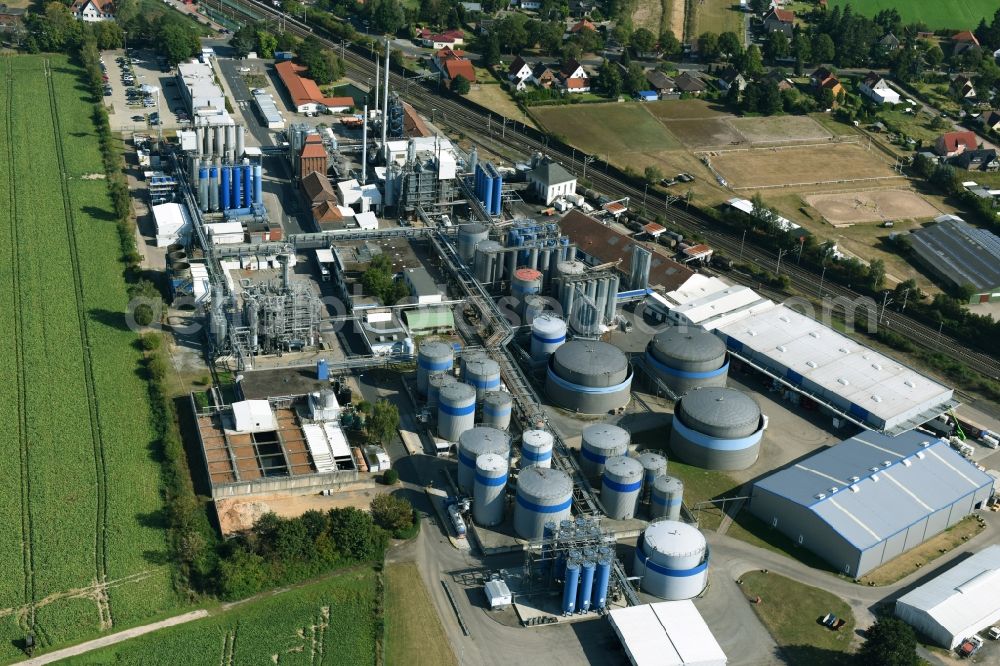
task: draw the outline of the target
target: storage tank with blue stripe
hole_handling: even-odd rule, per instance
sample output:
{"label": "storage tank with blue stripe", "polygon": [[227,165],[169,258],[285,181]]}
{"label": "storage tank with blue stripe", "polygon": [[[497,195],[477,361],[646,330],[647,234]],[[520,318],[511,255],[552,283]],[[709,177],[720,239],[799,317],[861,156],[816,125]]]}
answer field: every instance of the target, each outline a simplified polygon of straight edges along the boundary
{"label": "storage tank with blue stripe", "polygon": [[572,502],[573,482],[566,472],[559,469],[532,466],[521,470],[518,477],[514,521],[515,532],[523,539],[536,539],[542,536],[545,523],[552,521],[561,521],[570,518]]}
{"label": "storage tank with blue stripe", "polygon": [[532,321],[530,354],[533,361],[544,361],[566,342],[567,330],[567,325],[565,321],[554,314],[548,313],[543,313],[533,317]]}
{"label": "storage tank with blue stripe", "polygon": [[488,391],[499,390],[501,383],[499,364],[492,359],[484,355],[484,356],[464,362],[462,381],[474,387],[476,391],[477,401],[482,401]]}
{"label": "storage tank with blue stripe", "polygon": [[660,332],[648,343],[644,359],[650,369],[676,396],[682,396],[694,389],[706,387],[725,387],[729,365],[725,343],[717,336],[707,331],[691,327],[672,327]]}
{"label": "storage tank with blue stripe", "polygon": [[209,176],[209,169],[206,162],[204,165],[199,168],[199,207],[203,213],[209,211],[209,189],[210,185]]}
{"label": "storage tank with blue stripe", "polygon": [[594,590],[592,596],[592,606],[594,610],[599,611],[604,609],[607,605],[607,598],[610,581],[612,558],[603,554],[597,563],[594,585]]}
{"label": "storage tank with blue stripe", "polygon": [[623,456],[617,456],[608,459],[605,464],[602,479],[601,502],[604,507],[608,517],[617,520],[626,520],[634,518],[643,481],[643,468],[641,463],[634,458]]}
{"label": "storage tank with blue stripe", "polygon": [[683,482],[676,477],[662,476],[654,480],[651,491],[650,510],[652,518],[664,518],[675,521],[680,520],[683,500]]}
{"label": "storage tank with blue stripe", "polygon": [[602,478],[606,462],[610,458],[627,455],[630,438],[629,432],[618,426],[606,423],[595,423],[583,429],[581,437],[581,449],[580,466],[583,473],[591,480],[596,480]]}
{"label": "storage tank with blue stripe", "polygon": [[450,372],[432,372],[428,374],[427,385],[427,407],[435,411],[439,405],[439,396],[440,390],[443,386],[459,382]]}
{"label": "storage tank with blue stripe", "polygon": [[475,389],[464,383],[457,382],[441,387],[439,393],[437,433],[443,439],[454,442],[458,441],[461,434],[473,428],[475,419],[475,406],[476,402]]}
{"label": "storage tank with blue stripe", "polygon": [[258,164],[253,166],[253,203],[260,204],[262,203],[262,166]]}
{"label": "storage tank with blue stripe", "polygon": [[570,561],[566,564],[562,605],[562,610],[564,615],[569,615],[573,614],[575,610],[581,570],[581,564],[577,561]]}
{"label": "storage tank with blue stripe", "polygon": [[521,468],[534,465],[542,467],[551,467],[551,462],[554,440],[554,436],[548,431],[537,429],[533,429],[522,432],[521,451]]}
{"label": "storage tank with blue stripe", "polygon": [[666,474],[667,470],[668,462],[666,457],[653,451],[644,451],[636,456],[636,458],[642,466],[644,471],[643,478],[643,486],[640,497],[640,501],[644,502],[648,502],[655,479]]}
{"label": "storage tank with blue stripe", "polygon": [[222,210],[229,210],[231,207],[231,175],[232,167],[227,165],[222,167],[222,170],[220,182],[220,206]]}
{"label": "storage tank with blue stripe", "polygon": [[706,588],[709,557],[708,547],[704,536],[697,528],[678,521],[663,520],[651,524],[645,529],[636,546],[632,576],[640,576],[642,590],[665,600],[680,600],[694,598]]}
{"label": "storage tank with blue stripe", "polygon": [[549,357],[546,378],[546,392],[555,405],[573,412],[588,414],[605,414],[624,408],[630,399],[633,374],[625,354],[615,346],[598,340],[575,339],[562,345]]}
{"label": "storage tank with blue stripe", "polygon": [[[458,467],[457,480],[460,490],[469,495],[473,494],[478,458],[486,454],[496,454],[509,461],[511,448],[510,438],[505,432],[491,427],[479,426],[464,431],[458,438],[457,454],[458,458]],[[442,402],[444,398],[445,388],[442,392]]]}
{"label": "storage tank with blue stripe", "polygon": [[547,305],[545,297],[537,295],[527,295],[524,300],[522,325],[532,325],[535,319],[544,313]]}
{"label": "storage tank with blue stripe", "polygon": [[581,565],[581,573],[578,588],[577,605],[576,612],[581,613],[587,613],[590,609],[594,582],[595,578],[596,564],[593,560],[584,560]]}
{"label": "storage tank with blue stripe", "polygon": [[476,523],[483,526],[493,526],[503,522],[505,503],[505,490],[508,477],[509,465],[507,456],[489,453],[477,456],[474,477],[472,514]]}
{"label": "storage tank with blue stripe", "polygon": [[689,464],[712,470],[744,470],[755,463],[757,459],[764,430],[762,414],[759,405],[747,394],[732,388],[707,387],[690,391],[676,403],[670,437],[671,448],[680,459]]}
{"label": "storage tank with blue stripe", "polygon": [[511,394],[505,391],[498,391],[488,391],[484,396],[482,407],[482,424],[504,430],[508,429],[511,418],[513,400]]}
{"label": "storage tank with blue stripe", "polygon": [[511,294],[517,301],[517,309],[519,314],[523,312],[525,298],[529,295],[534,295],[540,292],[542,288],[542,273],[532,268],[524,268],[516,269],[510,285]]}
{"label": "storage tank with blue stripe", "polygon": [[418,349],[417,362],[417,390],[420,395],[426,396],[428,388],[428,375],[433,372],[450,372],[454,364],[454,351],[453,346],[443,341],[433,340],[420,342]]}

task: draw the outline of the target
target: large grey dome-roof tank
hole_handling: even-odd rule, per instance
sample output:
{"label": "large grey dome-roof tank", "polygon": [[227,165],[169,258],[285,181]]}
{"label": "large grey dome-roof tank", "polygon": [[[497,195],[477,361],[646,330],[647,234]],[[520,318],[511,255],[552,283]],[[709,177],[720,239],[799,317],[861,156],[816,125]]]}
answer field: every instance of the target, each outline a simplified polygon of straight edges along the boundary
{"label": "large grey dome-roof tank", "polygon": [[672,326],[659,333],[648,343],[645,356],[646,363],[666,385],[678,395],[682,395],[694,389],[709,386],[725,386],[728,370],[727,354],[725,343],[712,333],[697,328]]}
{"label": "large grey dome-roof tank", "polygon": [[709,387],[691,391],[677,403],[670,436],[671,447],[678,457],[690,464],[709,469],[722,470],[739,470],[748,468],[757,460],[761,440],[763,436],[763,422],[760,407],[749,395],[734,389]]}
{"label": "large grey dome-roof tank", "polygon": [[577,339],[563,344],[551,355],[546,380],[546,392],[558,406],[588,414],[600,414],[623,407],[629,400],[632,375],[626,355],[618,348],[602,341]]}

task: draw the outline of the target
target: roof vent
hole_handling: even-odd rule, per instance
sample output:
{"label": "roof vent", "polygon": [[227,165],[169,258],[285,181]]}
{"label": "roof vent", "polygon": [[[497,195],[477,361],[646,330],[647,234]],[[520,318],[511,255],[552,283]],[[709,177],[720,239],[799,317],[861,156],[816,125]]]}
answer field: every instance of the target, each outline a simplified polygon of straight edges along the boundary
{"label": "roof vent", "polygon": [[878,371],[882,370],[882,366],[881,365],[877,363],[874,363],[870,366],[874,369]]}
{"label": "roof vent", "polygon": [[882,466],[884,467],[888,467],[891,466],[891,462],[888,460],[886,460],[882,462]]}
{"label": "roof vent", "polygon": [[814,361],[810,360],[806,362],[807,367],[814,368],[814,369],[818,367],[818,364]]}
{"label": "roof vent", "polygon": [[776,350],[780,352],[784,352],[788,350],[787,349],[786,347],[782,345],[778,345],[776,348]]}
{"label": "roof vent", "polygon": [[838,492],[839,488],[835,486],[834,486],[828,489],[831,494]]}
{"label": "roof vent", "polygon": [[923,451],[917,451],[916,453],[916,457],[921,460],[925,459],[926,455]]}
{"label": "roof vent", "polygon": [[757,336],[758,333],[755,330],[751,329],[747,331],[747,334],[753,337],[753,336]]}
{"label": "roof vent", "polygon": [[883,401],[882,400],[881,396],[877,395],[872,395],[871,398],[875,403],[880,403]]}
{"label": "roof vent", "polygon": [[845,378],[842,377],[837,379],[837,382],[841,384],[842,385],[847,386],[851,383]]}
{"label": "roof vent", "polygon": [[909,467],[912,465],[912,461],[909,459],[905,459],[902,461],[905,467]]}
{"label": "roof vent", "polygon": [[915,387],[914,381],[908,379],[903,382],[906,387],[913,388]]}
{"label": "roof vent", "polygon": [[863,354],[862,357],[865,360],[869,360],[871,359],[871,355],[869,354]]}
{"label": "roof vent", "polygon": [[859,481],[860,479],[860,477],[855,475],[855,476],[850,477],[850,481],[853,483],[855,483]]}
{"label": "roof vent", "polygon": [[927,448],[930,444],[930,442],[926,440],[921,442],[921,447],[923,448]]}
{"label": "roof vent", "polygon": [[860,490],[858,486],[852,484],[850,487],[851,492],[856,493]]}
{"label": "roof vent", "polygon": [[878,466],[874,466],[870,468],[870,471],[875,472],[876,472],[880,469],[879,468]]}
{"label": "roof vent", "polygon": [[873,474],[875,475],[872,475],[871,479],[873,482],[877,482],[879,481],[879,477],[877,474]]}
{"label": "roof vent", "polygon": [[813,338],[818,339],[820,338],[820,333],[817,331],[812,331],[808,334]]}
{"label": "roof vent", "polygon": [[816,500],[822,500],[826,498],[826,494],[822,493],[819,493],[814,496]]}
{"label": "roof vent", "polygon": [[779,320],[780,320],[786,323],[790,323],[790,319],[785,315],[781,315],[780,317],[779,315]]}
{"label": "roof vent", "polygon": [[843,347],[841,347],[840,349],[839,347],[839,352],[844,353],[849,353],[848,349]]}

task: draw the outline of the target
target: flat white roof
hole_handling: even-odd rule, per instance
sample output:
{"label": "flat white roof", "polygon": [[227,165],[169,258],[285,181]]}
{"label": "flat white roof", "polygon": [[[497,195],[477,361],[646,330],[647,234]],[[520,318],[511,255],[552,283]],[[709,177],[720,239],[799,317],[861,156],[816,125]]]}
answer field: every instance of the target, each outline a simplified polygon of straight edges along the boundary
{"label": "flat white roof", "polygon": [[262,432],[277,430],[277,425],[268,400],[247,400],[231,404],[235,423],[235,431],[243,433]]}
{"label": "flat white roof", "polygon": [[718,336],[735,340],[743,347],[771,360],[772,364],[795,372],[832,394],[838,395],[883,420],[888,430],[913,414],[915,406],[943,404],[952,398],[953,391],[891,358],[858,343],[835,330],[783,305],[778,306],[715,329]]}
{"label": "flat white roof", "polygon": [[632,663],[636,666],[726,666],[727,658],[707,625],[694,605],[690,600],[662,602],[611,610],[609,614],[609,619]]}
{"label": "flat white roof", "polygon": [[664,294],[665,298],[675,306],[684,304],[691,301],[723,290],[731,286],[717,277],[704,275],[696,272],[679,288]]}
{"label": "flat white roof", "polygon": [[152,211],[154,216],[154,220],[158,236],[163,236],[177,233],[190,225],[190,219],[185,208],[181,204],[175,203],[166,203],[153,206]]}
{"label": "flat white roof", "polygon": [[238,222],[222,222],[218,223],[203,225],[209,236],[231,234],[242,234],[243,230],[242,223]]}
{"label": "flat white roof", "polygon": [[315,250],[317,260],[322,263],[334,263],[334,257],[333,252],[331,248],[320,248]]}
{"label": "flat white roof", "polygon": [[674,308],[674,312],[681,316],[692,324],[699,325],[709,330],[731,322],[734,317],[739,318],[772,308],[773,302],[761,296],[748,287],[742,285],[725,287],[721,290],[711,292],[704,296],[698,297]]}
{"label": "flat white roof", "polygon": [[374,230],[378,228],[378,219],[374,212],[369,211],[367,212],[359,213],[354,216],[356,222],[361,229],[368,230]]}

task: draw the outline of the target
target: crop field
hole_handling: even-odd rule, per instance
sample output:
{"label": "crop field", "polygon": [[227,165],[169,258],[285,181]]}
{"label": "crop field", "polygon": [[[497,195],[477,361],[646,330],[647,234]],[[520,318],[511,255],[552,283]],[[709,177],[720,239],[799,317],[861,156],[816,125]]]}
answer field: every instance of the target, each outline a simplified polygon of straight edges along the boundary
{"label": "crop field", "polygon": [[652,152],[679,148],[680,144],[652,114],[646,111],[645,105],[633,104],[580,104],[531,108],[531,112],[537,122],[547,130],[561,136],[569,143],[588,153],[604,156],[612,156],[635,152]]}
{"label": "crop field", "polygon": [[695,15],[695,22],[696,28],[693,32],[694,35],[699,35],[705,32],[713,32],[717,34],[729,31],[734,32],[742,41],[745,36],[744,24],[747,15],[741,11],[738,0],[692,0],[691,5]]}
{"label": "crop field", "polygon": [[856,143],[833,143],[815,146],[801,146],[781,148],[766,148],[721,152],[709,154],[712,165],[725,177],[734,189],[749,189],[765,187],[798,187],[819,184],[861,181],[876,185],[884,179],[898,178],[888,163],[876,152]]}
{"label": "crop field", "polygon": [[837,7],[844,8],[849,3],[856,14],[874,17],[879,11],[887,9],[897,9],[904,24],[918,21],[927,24],[930,29],[949,28],[960,30],[974,30],[983,17],[989,22],[998,7],[996,0],[909,0],[903,3],[896,0],[829,0],[830,9]]}
{"label": "crop field", "polygon": [[332,666],[358,666],[375,664],[376,612],[376,594],[375,575],[372,570],[353,570],[323,581],[296,588],[241,604],[210,617],[160,631],[68,660],[67,664],[134,664],[138,666],[218,664],[234,665],[251,664],[328,664]]}
{"label": "crop field", "polygon": [[826,140],[831,137],[831,133],[812,118],[808,116],[787,115],[775,117],[762,117],[734,118],[729,121],[751,144]]}
{"label": "crop field", "polygon": [[0,661],[17,656],[14,644],[32,630],[42,648],[79,639],[116,627],[131,625],[177,605],[164,559],[166,545],[161,520],[160,479],[144,379],[137,373],[140,354],[134,347],[136,336],[123,325],[127,300],[114,217],[105,185],[97,138],[79,70],[62,57],[0,57],[0,311],[9,314],[0,321],[0,395],[6,407],[0,411],[0,503],[5,529],[0,532],[0,564],[5,574],[0,583]]}
{"label": "crop field", "polygon": [[676,137],[687,147],[693,149],[702,149],[710,147],[723,147],[731,145],[746,143],[743,135],[735,129],[729,120],[725,118],[707,118],[703,119],[690,119],[666,121],[665,124]]}
{"label": "crop field", "polygon": [[731,114],[722,107],[714,103],[699,99],[684,99],[680,100],[664,100],[645,103],[641,105],[661,121],[698,119],[707,118],[722,118],[731,117]]}
{"label": "crop field", "polygon": [[890,220],[932,218],[942,213],[914,191],[888,189],[862,192],[852,192],[832,194],[816,194],[803,197],[804,201],[814,208],[833,226],[848,225],[856,223]]}
{"label": "crop field", "polygon": [[416,565],[411,562],[393,563],[385,567],[386,595],[385,622],[386,664],[406,664],[410,666],[456,666],[457,662],[453,653],[442,625]]}

